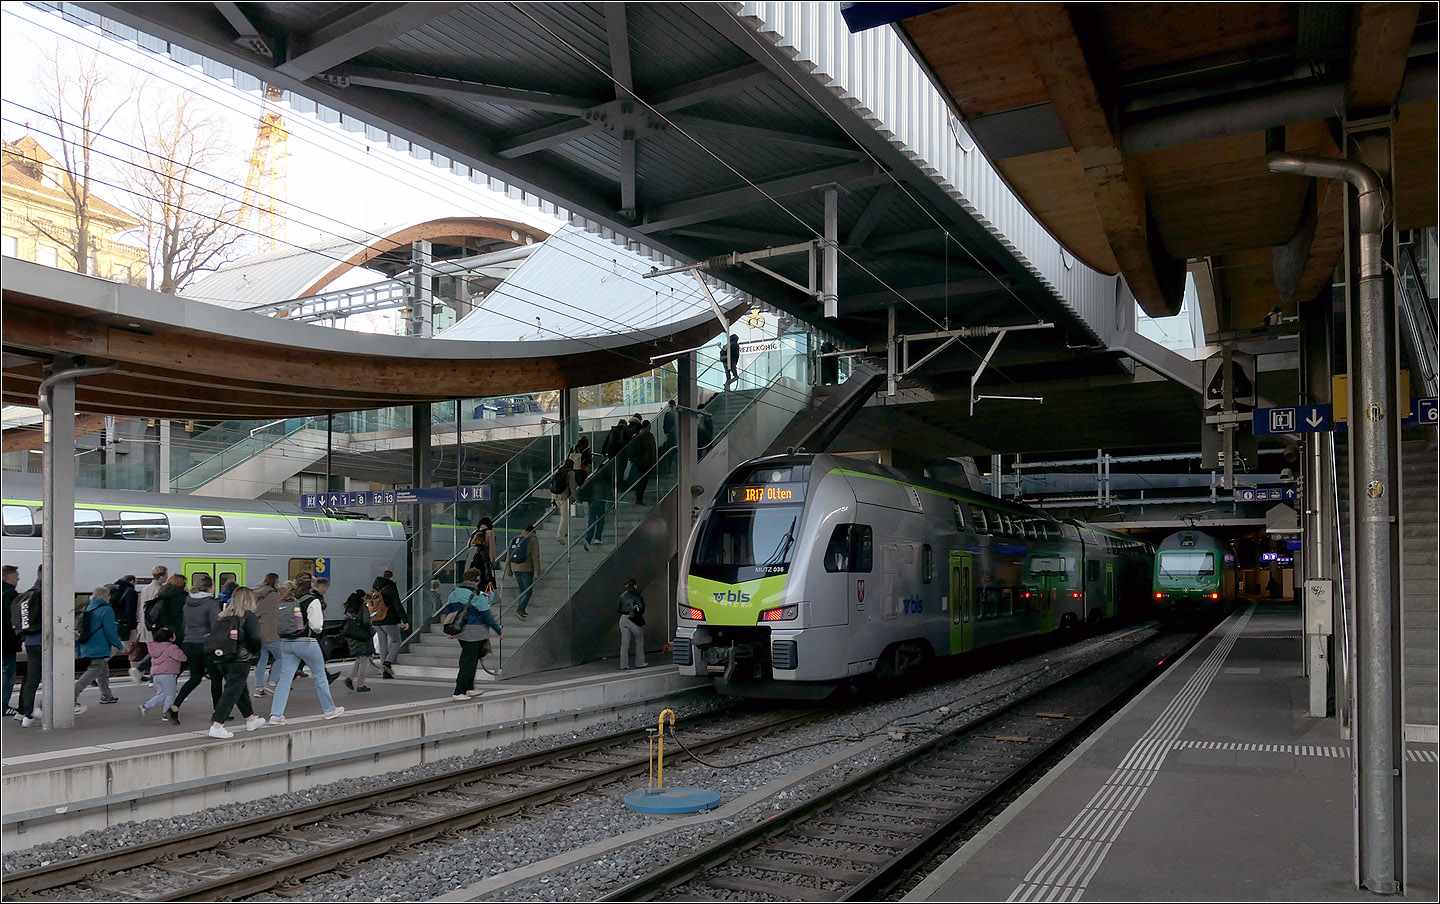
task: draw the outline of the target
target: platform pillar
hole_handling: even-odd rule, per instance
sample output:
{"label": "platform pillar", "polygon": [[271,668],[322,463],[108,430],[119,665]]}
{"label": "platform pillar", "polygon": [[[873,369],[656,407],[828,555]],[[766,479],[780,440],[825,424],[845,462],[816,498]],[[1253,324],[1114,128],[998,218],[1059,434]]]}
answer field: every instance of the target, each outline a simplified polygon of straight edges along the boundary
{"label": "platform pillar", "polygon": [[[409,583],[405,591],[412,594],[411,610],[412,628],[428,613],[416,611],[416,607],[422,605],[425,595],[413,592],[429,579],[432,540],[431,531],[432,516],[430,504],[413,505],[412,541]],[[415,487],[429,486],[431,472],[432,420],[432,404],[425,403],[412,405],[412,452],[411,485]]]}
{"label": "platform pillar", "polygon": [[[1335,601],[1334,580],[1335,521],[1332,433],[1307,433],[1302,461],[1303,510],[1300,583],[1296,584],[1304,607],[1311,607],[1310,594],[1322,594],[1324,587],[1330,587],[1329,634],[1316,630],[1320,620],[1306,617],[1306,661],[1309,680],[1309,715],[1317,719],[1328,716],[1330,691],[1335,689],[1337,715],[1348,734],[1350,711],[1343,698],[1349,693],[1349,686],[1334,687],[1340,680],[1334,669],[1333,631],[1344,611]],[[1327,285],[1320,296],[1300,305],[1300,357],[1303,398],[1307,404],[1327,404],[1331,403],[1334,306],[1332,289]]]}

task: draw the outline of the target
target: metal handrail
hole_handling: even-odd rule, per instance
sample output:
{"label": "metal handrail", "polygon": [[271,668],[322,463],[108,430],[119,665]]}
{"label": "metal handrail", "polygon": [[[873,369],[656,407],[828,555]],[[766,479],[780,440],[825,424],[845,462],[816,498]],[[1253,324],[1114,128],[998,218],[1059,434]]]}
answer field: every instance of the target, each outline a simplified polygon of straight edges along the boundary
{"label": "metal handrail", "polygon": [[[185,471],[171,478],[171,488],[193,490],[229,471],[240,464],[250,460],[268,450],[314,423],[314,417],[300,418],[294,428],[272,436],[256,448],[237,460],[228,467],[224,467],[224,457],[242,444],[255,440],[259,431],[273,425],[290,419],[280,419],[250,431],[247,437],[223,450],[201,460]],[[215,474],[198,483],[187,485],[181,483],[184,479],[217,460],[221,462],[221,467]]]}
{"label": "metal handrail", "polygon": [[1436,327],[1434,316],[1411,246],[1403,245],[1398,250],[1399,270],[1397,282],[1397,300],[1399,311],[1408,330],[1408,336],[1425,394],[1433,396],[1437,388]]}
{"label": "metal handrail", "polygon": [[1350,607],[1346,589],[1346,560],[1341,513],[1335,434],[1331,431],[1328,436],[1331,469],[1332,503],[1338,565],[1337,572],[1340,606],[1340,649],[1339,657],[1341,670],[1340,679],[1341,692],[1336,695],[1337,718],[1343,730],[1349,731],[1352,708],[1351,703],[1353,691],[1351,679],[1352,653],[1352,642],[1350,624]]}

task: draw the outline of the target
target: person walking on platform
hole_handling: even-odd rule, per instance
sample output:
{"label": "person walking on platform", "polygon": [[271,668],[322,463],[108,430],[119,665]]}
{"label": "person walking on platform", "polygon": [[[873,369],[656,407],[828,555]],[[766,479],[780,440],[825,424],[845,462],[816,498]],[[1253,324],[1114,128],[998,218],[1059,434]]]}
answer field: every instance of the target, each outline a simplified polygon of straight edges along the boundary
{"label": "person walking on platform", "polygon": [[249,588],[235,587],[216,621],[216,626],[206,642],[207,653],[223,673],[223,690],[212,715],[212,723],[208,733],[211,738],[227,739],[235,736],[223,726],[237,705],[246,722],[246,731],[253,731],[267,724],[265,719],[255,714],[248,693],[248,677],[261,644],[258,623],[254,611],[256,594]]}
{"label": "person walking on platform", "polygon": [[310,670],[325,719],[331,719],[343,714],[345,709],[334,704],[326,677],[323,653],[316,638],[323,629],[324,617],[322,597],[314,592],[312,575],[303,573],[294,578],[294,598],[283,600],[276,608],[276,627],[280,639],[276,645],[280,654],[280,674],[271,707],[270,724],[286,724],[285,712],[293,680],[302,663]]}
{"label": "person walking on platform", "polygon": [[387,570],[375,579],[373,589],[380,593],[387,607],[385,615],[372,623],[377,629],[379,643],[378,650],[381,661],[382,679],[394,679],[393,666],[403,638],[403,632],[409,630],[411,621],[401,601],[396,583],[393,579],[393,571]]}
{"label": "person walking on platform", "polygon": [[526,526],[523,532],[511,541],[506,553],[505,574],[514,576],[519,590],[516,603],[515,614],[522,620],[528,617],[526,613],[534,582],[540,570],[540,543],[533,524]]}
{"label": "person walking on platform", "polygon": [[559,520],[556,533],[556,540],[564,545],[568,540],[568,530],[570,514],[570,502],[574,496],[577,486],[573,462],[568,458],[562,462],[552,481],[550,489],[553,502],[559,513]]}
{"label": "person walking on platform", "polygon": [[[35,696],[41,680],[43,664],[42,628],[43,624],[41,580],[43,565],[37,569],[35,583],[28,591],[18,594],[14,604],[17,610],[16,629],[27,657],[27,671],[21,690],[17,708],[17,716],[25,728],[31,726],[39,716],[34,706]],[[77,714],[86,711],[83,706],[75,706]]]}
{"label": "person walking on platform", "polygon": [[643,631],[645,604],[635,579],[627,579],[619,598],[619,622],[620,636],[619,657],[621,670],[629,670],[630,650],[633,644],[634,652],[635,668],[647,668]]}
{"label": "person walking on platform", "polygon": [[[122,639],[127,658],[133,665],[134,658],[130,655],[135,647],[136,639],[135,632],[139,621],[143,621],[143,616],[138,610],[138,593],[135,586],[136,576],[127,573],[115,582],[111,594],[111,604],[116,616],[117,630]],[[138,680],[138,675],[132,673],[131,677]]]}
{"label": "person walking on platform", "polygon": [[186,658],[185,653],[174,642],[174,636],[168,627],[159,627],[153,634],[150,642],[151,676],[157,693],[139,707],[141,719],[157,706],[161,706],[161,721],[179,723],[172,719],[171,707],[177,695],[178,677]]}
{"label": "person walking on platform", "polygon": [[17,662],[18,654],[22,648],[22,642],[16,628],[15,613],[12,612],[13,605],[19,594],[16,588],[18,581],[18,569],[12,565],[3,565],[3,609],[4,619],[3,640],[4,670],[3,674],[5,715],[14,717],[19,712],[11,706],[11,698],[17,671]]}
{"label": "person walking on platform", "polygon": [[488,643],[487,629],[494,631],[498,639],[504,638],[500,626],[490,610],[498,600],[492,585],[482,589],[475,583],[479,576],[478,571],[471,569],[464,574],[462,583],[452,591],[445,612],[451,611],[452,607],[465,607],[466,615],[463,628],[456,637],[461,646],[461,654],[452,701],[462,701],[481,694],[474,686],[476,670]]}
{"label": "person walking on platform", "polygon": [[157,565],[152,568],[152,576],[151,581],[138,589],[137,610],[137,642],[132,648],[130,657],[131,665],[130,677],[138,683],[151,665],[147,647],[153,636],[155,614],[151,614],[151,605],[157,598],[168,577],[168,568],[163,565]]}
{"label": "person walking on platform", "polygon": [[179,643],[184,641],[184,611],[188,598],[186,591],[186,580],[183,574],[177,573],[168,576],[163,586],[158,590],[155,602],[158,608],[154,622],[157,627],[162,626],[170,628]]}
{"label": "person walking on platform", "polygon": [[651,430],[649,420],[644,420],[636,438],[632,455],[637,477],[635,485],[635,498],[638,505],[645,505],[644,494],[651,476],[651,471],[657,462],[658,456],[655,438]]}
{"label": "person walking on platform", "polygon": [[221,608],[217,599],[213,594],[213,580],[208,574],[200,573],[194,576],[194,593],[185,601],[179,636],[189,671],[188,677],[170,708],[177,725],[180,708],[205,677],[209,677],[212,706],[218,706],[223,687],[224,673],[220,667],[205,651],[205,640],[213,629]]}
{"label": "person walking on platform", "polygon": [[263,697],[274,691],[278,674],[278,650],[276,644],[280,638],[276,632],[275,609],[283,598],[277,573],[271,572],[266,574],[259,585],[253,589],[255,596],[255,609],[261,641],[261,646],[255,661],[254,696]]}
{"label": "person walking on platform", "polygon": [[375,632],[371,619],[365,593],[362,589],[356,589],[347,599],[343,606],[344,626],[341,632],[348,644],[349,652],[355,659],[350,675],[344,679],[345,687],[358,692],[367,692],[371,690],[366,684],[366,679],[374,652],[373,639]]}
{"label": "person walking on platform", "polygon": [[120,701],[112,694],[109,682],[109,660],[113,651],[123,652],[123,642],[117,629],[115,613],[110,602],[110,588],[104,585],[94,589],[87,607],[76,617],[76,634],[75,655],[77,660],[87,660],[89,665],[76,681],[74,687],[74,702],[79,712],[81,692],[93,684],[98,684],[101,692],[100,704],[112,704]]}

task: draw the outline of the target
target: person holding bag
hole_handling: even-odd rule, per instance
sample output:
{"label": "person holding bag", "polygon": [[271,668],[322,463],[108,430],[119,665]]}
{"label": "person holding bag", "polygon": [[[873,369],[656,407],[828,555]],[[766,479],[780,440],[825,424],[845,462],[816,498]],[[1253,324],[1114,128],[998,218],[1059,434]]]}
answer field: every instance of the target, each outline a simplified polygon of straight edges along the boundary
{"label": "person holding bag", "polygon": [[626,581],[619,599],[619,615],[620,641],[619,654],[621,670],[629,670],[630,650],[633,643],[635,651],[636,668],[647,668],[643,631],[645,604],[635,579],[631,578]]}
{"label": "person holding bag", "polygon": [[373,639],[374,631],[364,590],[356,589],[343,605],[344,624],[342,634],[346,639],[350,655],[356,657],[351,674],[343,680],[346,687],[357,692],[370,692],[366,679],[374,650]]}
{"label": "person holding bag", "polygon": [[461,654],[452,701],[463,701],[482,693],[474,687],[476,670],[488,644],[487,629],[494,631],[498,639],[503,638],[503,634],[490,609],[499,600],[492,583],[481,590],[476,583],[480,576],[479,570],[471,569],[465,572],[463,582],[452,591],[442,619],[446,633],[457,638],[461,646]]}
{"label": "person holding bag", "polygon": [[237,704],[246,721],[246,731],[253,731],[267,724],[265,719],[254,713],[248,690],[248,678],[261,646],[260,626],[255,613],[256,595],[250,588],[237,587],[204,641],[204,654],[212,658],[216,668],[223,676],[223,689],[214,710],[208,734],[210,738],[229,739],[235,735],[223,726]]}

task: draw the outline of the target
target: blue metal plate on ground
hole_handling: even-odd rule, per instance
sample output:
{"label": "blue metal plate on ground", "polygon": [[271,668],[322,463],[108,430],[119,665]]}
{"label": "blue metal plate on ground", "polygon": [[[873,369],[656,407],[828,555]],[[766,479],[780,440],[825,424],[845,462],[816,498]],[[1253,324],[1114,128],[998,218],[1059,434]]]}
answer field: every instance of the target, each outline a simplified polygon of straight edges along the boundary
{"label": "blue metal plate on ground", "polygon": [[642,789],[627,793],[622,800],[627,808],[639,812],[658,814],[692,813],[715,808],[720,802],[720,792],[705,789],[681,787],[673,787],[658,790]]}

